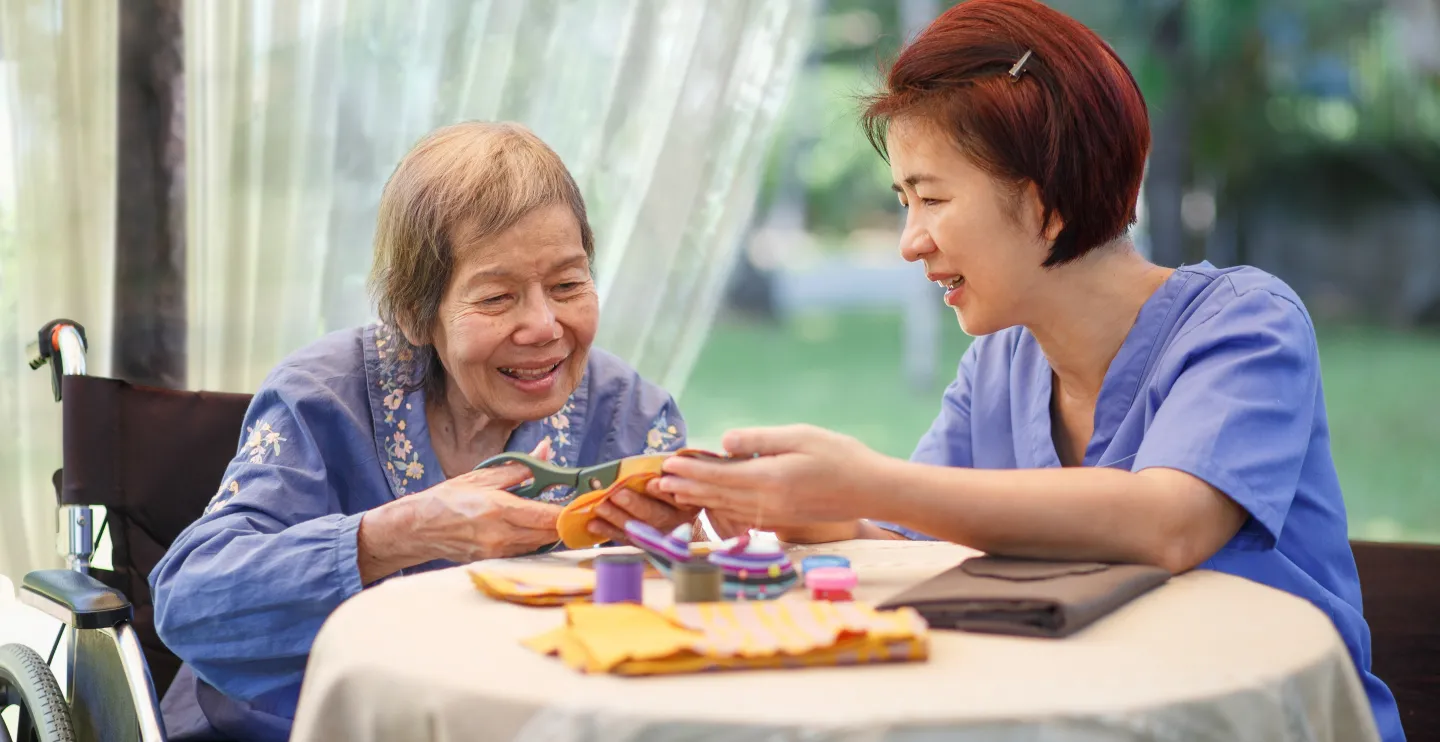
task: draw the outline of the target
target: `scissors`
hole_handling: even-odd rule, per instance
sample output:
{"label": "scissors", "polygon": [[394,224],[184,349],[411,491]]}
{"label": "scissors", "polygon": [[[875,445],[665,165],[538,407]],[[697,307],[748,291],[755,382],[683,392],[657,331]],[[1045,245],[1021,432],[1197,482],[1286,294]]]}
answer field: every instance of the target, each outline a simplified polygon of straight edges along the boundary
{"label": "scissors", "polygon": [[564,467],[555,465],[525,453],[513,452],[502,453],[485,460],[476,466],[476,470],[496,467],[511,463],[518,463],[531,471],[531,479],[509,489],[512,494],[529,499],[538,499],[544,491],[557,486],[572,488],[572,497],[608,488],[617,482],[641,474],[660,474],[662,462],[671,456],[680,455],[719,461],[734,461],[754,457],[746,456],[732,456],[693,449],[683,449],[673,452],[637,455],[587,467]]}
{"label": "scissors", "polygon": [[[516,463],[526,467],[531,473],[531,479],[508,489],[512,494],[529,499],[537,499],[548,489],[558,486],[572,488],[573,491],[567,499],[573,504],[582,495],[607,489],[616,483],[637,475],[650,474],[658,476],[664,461],[671,456],[680,455],[724,462],[755,458],[754,456],[734,456],[693,449],[683,449],[673,452],[637,455],[587,467],[564,467],[555,465],[525,453],[507,452],[486,459],[476,466],[476,470]],[[563,539],[538,549],[531,555],[545,554],[563,546]]]}

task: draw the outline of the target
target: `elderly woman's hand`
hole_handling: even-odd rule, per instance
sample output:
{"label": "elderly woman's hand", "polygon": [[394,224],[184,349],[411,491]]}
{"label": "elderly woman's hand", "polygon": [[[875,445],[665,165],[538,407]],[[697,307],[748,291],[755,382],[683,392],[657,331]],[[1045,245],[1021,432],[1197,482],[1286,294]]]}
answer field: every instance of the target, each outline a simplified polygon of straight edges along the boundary
{"label": "elderly woman's hand", "polygon": [[853,531],[864,511],[866,499],[883,492],[885,458],[852,437],[805,425],[731,431],[722,441],[726,451],[738,456],[760,455],[755,460],[714,462],[696,458],[674,457],[664,463],[658,490],[671,495],[679,506],[704,507],[713,519],[725,522],[731,528],[746,526],[776,531],[783,539],[786,532],[805,533],[813,530],[836,531],[843,527]]}
{"label": "elderly woman's hand", "polygon": [[[522,498],[504,490],[528,479],[531,472],[516,463],[467,472],[427,489],[367,512],[362,518],[358,538],[358,560],[362,583],[369,584],[405,568],[441,558],[459,563],[521,555],[560,540],[555,526],[561,506]],[[543,443],[533,454],[547,459],[548,446]]]}
{"label": "elderly woman's hand", "polygon": [[413,497],[420,498],[414,511],[413,537],[433,543],[442,552],[438,557],[457,562],[463,562],[522,555],[558,541],[556,522],[562,508],[557,505],[519,497],[504,490],[527,479],[530,472],[517,465],[463,473]]}
{"label": "elderly woman's hand", "polygon": [[678,504],[671,495],[659,489],[657,480],[650,480],[644,494],[628,490],[619,491],[595,509],[596,518],[589,524],[589,530],[596,535],[618,542],[628,542],[624,529],[626,523],[631,520],[638,520],[666,532],[684,523],[693,523],[698,515],[699,507]]}

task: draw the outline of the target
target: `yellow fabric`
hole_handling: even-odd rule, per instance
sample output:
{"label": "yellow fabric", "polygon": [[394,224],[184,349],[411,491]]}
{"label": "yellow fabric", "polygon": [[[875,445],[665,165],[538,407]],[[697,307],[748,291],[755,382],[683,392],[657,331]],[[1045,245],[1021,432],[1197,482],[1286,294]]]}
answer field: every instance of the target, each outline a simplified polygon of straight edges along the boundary
{"label": "yellow fabric", "polygon": [[566,606],[566,625],[523,641],[523,645],[539,654],[556,655],[568,666],[584,672],[629,675],[675,674],[714,670],[818,666],[896,661],[920,661],[928,658],[927,626],[914,610],[877,611],[864,604],[793,601],[684,604],[661,610],[634,604],[573,604]]}
{"label": "yellow fabric", "polygon": [[483,592],[493,598],[523,605],[550,606],[588,599],[593,593],[595,585],[594,571],[566,568],[529,567],[531,568],[498,570],[481,568],[469,568],[468,573],[473,584]]}
{"label": "yellow fabric", "polygon": [[590,548],[605,542],[608,538],[590,533],[587,527],[596,516],[595,508],[620,490],[629,489],[638,493],[644,493],[648,482],[660,476],[660,468],[664,460],[672,455],[708,458],[725,458],[721,455],[698,449],[681,449],[671,453],[634,456],[623,460],[615,481],[605,489],[588,492],[577,497],[564,508],[558,517],[557,528],[561,541],[570,549]]}

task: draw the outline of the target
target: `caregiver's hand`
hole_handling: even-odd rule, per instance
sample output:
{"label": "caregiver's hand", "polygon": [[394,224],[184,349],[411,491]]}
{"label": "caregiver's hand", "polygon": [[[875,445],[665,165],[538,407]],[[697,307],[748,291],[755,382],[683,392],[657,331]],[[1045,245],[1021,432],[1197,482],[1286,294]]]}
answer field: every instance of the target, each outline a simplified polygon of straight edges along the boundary
{"label": "caregiver's hand", "polygon": [[679,504],[705,508],[715,518],[733,525],[775,530],[778,535],[815,528],[848,528],[853,533],[870,497],[882,490],[885,458],[854,438],[807,425],[731,431],[721,442],[727,452],[739,456],[760,455],[755,460],[714,462],[697,458],[673,457],[665,461],[658,489],[673,495]]}
{"label": "caregiver's hand", "polygon": [[[562,507],[516,496],[504,490],[530,478],[529,469],[513,464],[466,472],[423,491],[382,505],[363,514],[357,536],[357,558],[362,584],[369,584],[406,568],[441,558],[460,563],[525,554],[560,540],[555,525]],[[548,442],[542,442],[531,455],[549,460],[550,452]]]}

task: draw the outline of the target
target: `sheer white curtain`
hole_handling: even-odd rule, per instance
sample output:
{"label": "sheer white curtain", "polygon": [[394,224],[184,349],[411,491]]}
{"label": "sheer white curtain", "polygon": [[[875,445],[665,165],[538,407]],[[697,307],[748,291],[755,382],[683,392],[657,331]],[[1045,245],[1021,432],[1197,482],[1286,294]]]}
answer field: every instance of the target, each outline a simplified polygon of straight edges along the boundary
{"label": "sheer white curtain", "polygon": [[108,374],[112,308],[117,22],[116,3],[51,0],[0,0],[0,418],[7,428],[0,442],[0,574],[16,581],[29,569],[63,565],[57,551],[55,505],[51,476],[60,465],[60,409],[51,395],[48,367],[33,371],[26,365],[39,328],[47,321],[63,316],[85,325],[94,352],[88,365],[91,373]]}
{"label": "sheer white curtain", "polygon": [[376,206],[384,180],[410,145],[436,126],[467,119],[516,120],[530,127],[560,153],[584,190],[597,234],[597,270],[602,302],[601,345],[629,360],[647,377],[679,393],[707,330],[754,198],[763,156],[807,44],[814,9],[810,0],[528,0],[437,0],[403,3],[386,0],[254,0],[187,3],[185,11],[188,121],[190,348],[189,384],[195,388],[252,391],[275,361],[323,332],[368,321],[373,309],[364,289]]}

